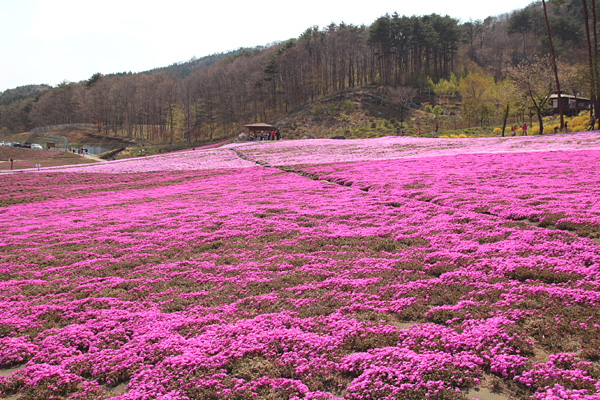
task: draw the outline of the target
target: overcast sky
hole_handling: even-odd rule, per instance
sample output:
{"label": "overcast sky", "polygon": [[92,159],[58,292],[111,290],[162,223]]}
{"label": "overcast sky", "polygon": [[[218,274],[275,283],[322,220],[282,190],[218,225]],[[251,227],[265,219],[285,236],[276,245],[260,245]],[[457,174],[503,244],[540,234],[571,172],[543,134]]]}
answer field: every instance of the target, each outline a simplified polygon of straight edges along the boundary
{"label": "overcast sky", "polygon": [[333,22],[360,25],[370,25],[380,16],[397,12],[401,15],[424,15],[432,13],[451,16],[464,21],[481,19],[526,7],[532,0],[513,0],[495,1],[459,0],[397,1],[385,0],[349,1],[307,0],[296,2],[282,0],[206,1],[178,0],[103,0],[98,2],[87,0],[0,0],[0,91],[28,84],[48,84],[54,86],[63,81],[76,82],[87,79],[97,72],[105,74],[128,71],[138,72],[212,54],[262,45],[297,37],[311,26],[324,27]]}

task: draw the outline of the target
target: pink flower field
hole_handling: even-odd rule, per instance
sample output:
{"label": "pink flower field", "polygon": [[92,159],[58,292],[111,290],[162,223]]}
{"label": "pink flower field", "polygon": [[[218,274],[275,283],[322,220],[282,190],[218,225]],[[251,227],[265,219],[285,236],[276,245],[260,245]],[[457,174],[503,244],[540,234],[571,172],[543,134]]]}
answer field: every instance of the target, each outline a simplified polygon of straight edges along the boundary
{"label": "pink flower field", "polygon": [[257,143],[89,165],[46,169],[2,175],[0,185],[0,398],[12,400],[70,399],[74,400],[325,399],[600,399],[600,133],[480,139],[421,139],[400,137],[366,140],[317,140]]}

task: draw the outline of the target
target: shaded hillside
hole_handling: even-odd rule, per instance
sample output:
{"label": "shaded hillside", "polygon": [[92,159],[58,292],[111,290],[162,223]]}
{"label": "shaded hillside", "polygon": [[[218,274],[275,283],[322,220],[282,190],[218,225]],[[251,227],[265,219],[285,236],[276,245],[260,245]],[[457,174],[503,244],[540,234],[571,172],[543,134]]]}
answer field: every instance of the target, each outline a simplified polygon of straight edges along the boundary
{"label": "shaded hillside", "polygon": [[396,133],[396,129],[401,126],[417,126],[416,119],[425,124],[427,119],[421,109],[421,102],[431,101],[433,96],[421,95],[409,102],[401,103],[382,92],[380,88],[374,86],[347,90],[313,102],[278,119],[273,123],[282,128],[285,139],[318,138],[324,138],[337,136],[352,137],[370,137],[383,136]]}

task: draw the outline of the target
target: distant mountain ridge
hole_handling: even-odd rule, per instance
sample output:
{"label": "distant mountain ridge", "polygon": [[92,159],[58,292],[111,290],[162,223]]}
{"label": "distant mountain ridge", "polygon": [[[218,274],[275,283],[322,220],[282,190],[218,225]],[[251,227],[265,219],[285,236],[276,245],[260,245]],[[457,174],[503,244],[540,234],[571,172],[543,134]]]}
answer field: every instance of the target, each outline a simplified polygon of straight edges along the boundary
{"label": "distant mountain ridge", "polygon": [[52,88],[51,86],[44,84],[32,84],[18,87],[13,89],[8,89],[5,91],[0,93],[0,105],[4,105],[9,104],[16,101],[36,96]]}
{"label": "distant mountain ridge", "polygon": [[194,57],[187,61],[177,62],[165,67],[159,67],[149,70],[141,72],[142,74],[147,73],[153,74],[151,73],[165,72],[172,76],[180,78],[185,78],[191,74],[195,69],[212,66],[222,60],[229,58],[235,59],[234,58],[244,55],[250,55],[261,51],[265,49],[265,46],[258,46],[253,48],[241,48],[232,51],[221,53],[217,53],[199,58]]}
{"label": "distant mountain ridge", "polygon": [[[199,58],[194,57],[187,61],[177,62],[167,66],[154,68],[146,71],[137,72],[134,74],[150,74],[164,72],[172,76],[180,78],[184,78],[191,74],[193,70],[204,67],[208,67],[222,60],[230,57],[234,58],[242,54],[251,54],[259,51],[266,46],[258,46],[255,48],[241,48],[232,51],[221,53],[217,53]],[[6,105],[16,101],[33,97],[52,88],[52,86],[45,84],[30,84],[6,90],[0,93],[0,105]],[[99,74],[99,76],[113,77],[122,75],[133,74],[130,72],[117,72],[119,73]]]}

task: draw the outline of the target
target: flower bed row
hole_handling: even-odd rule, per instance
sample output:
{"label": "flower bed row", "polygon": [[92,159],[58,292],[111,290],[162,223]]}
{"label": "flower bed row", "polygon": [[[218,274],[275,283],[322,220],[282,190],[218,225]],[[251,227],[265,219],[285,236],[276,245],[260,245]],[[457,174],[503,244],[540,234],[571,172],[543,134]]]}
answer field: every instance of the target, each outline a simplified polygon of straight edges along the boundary
{"label": "flower bed row", "polygon": [[523,221],[546,227],[574,231],[582,236],[594,239],[600,238],[600,164],[600,150],[582,151],[542,152],[531,153],[473,154],[412,159],[305,166],[294,168],[298,172],[309,174],[316,178],[353,186],[363,190],[395,197],[407,197],[464,210],[496,215],[505,219]]}

